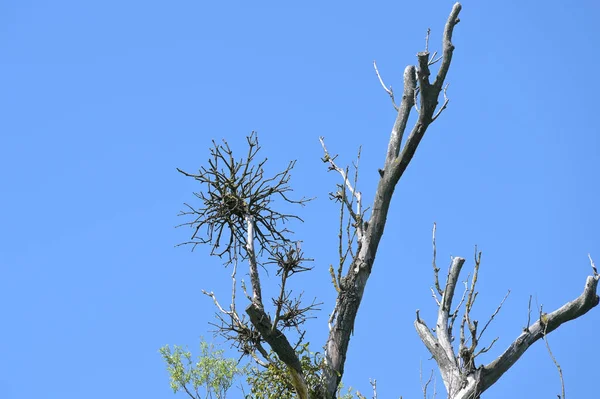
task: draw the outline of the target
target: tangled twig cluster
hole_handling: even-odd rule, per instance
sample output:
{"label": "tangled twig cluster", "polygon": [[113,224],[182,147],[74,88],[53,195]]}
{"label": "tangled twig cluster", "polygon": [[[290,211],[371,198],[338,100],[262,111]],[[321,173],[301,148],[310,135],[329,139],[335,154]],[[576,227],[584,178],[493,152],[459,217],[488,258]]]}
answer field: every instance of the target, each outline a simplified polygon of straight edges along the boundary
{"label": "tangled twig cluster", "polygon": [[303,205],[311,199],[304,198],[295,201],[287,196],[292,189],[288,184],[295,161],[291,161],[285,169],[271,177],[265,177],[264,167],[267,160],[257,161],[256,157],[261,148],[256,133],[252,132],[247,138],[248,151],[245,159],[236,160],[228,143],[218,144],[214,141],[207,167],[202,166],[196,175],[176,169],[181,173],[201,183],[203,190],[193,194],[201,200],[202,205],[198,207],[185,203],[187,209],[181,212],[180,216],[193,216],[192,220],[180,225],[192,227],[193,233],[190,240],[181,244],[192,244],[194,247],[199,244],[211,244],[211,254],[221,257],[225,255],[228,263],[237,255],[246,258],[246,226],[245,221],[247,217],[253,218],[255,226],[255,237],[261,251],[265,250],[271,253],[272,248],[280,244],[289,242],[289,230],[279,225],[291,219],[301,220],[300,216],[279,212],[273,208],[273,202],[278,198],[285,202]]}

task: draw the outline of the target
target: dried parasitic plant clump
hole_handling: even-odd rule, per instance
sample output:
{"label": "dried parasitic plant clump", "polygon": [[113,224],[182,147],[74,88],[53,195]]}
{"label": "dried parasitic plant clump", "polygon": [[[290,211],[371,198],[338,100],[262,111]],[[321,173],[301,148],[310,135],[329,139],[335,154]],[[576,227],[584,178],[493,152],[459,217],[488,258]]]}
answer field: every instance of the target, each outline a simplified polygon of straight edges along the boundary
{"label": "dried parasitic plant clump", "polygon": [[274,200],[279,199],[289,203],[304,205],[309,199],[303,198],[298,201],[287,197],[292,190],[288,184],[295,161],[291,161],[285,169],[271,177],[266,177],[264,169],[267,158],[260,161],[256,159],[260,149],[257,135],[254,131],[247,137],[248,147],[246,158],[236,160],[230,147],[225,140],[221,145],[213,141],[213,146],[210,150],[211,157],[208,161],[208,166],[202,166],[197,174],[191,174],[178,169],[179,172],[200,182],[203,190],[193,194],[202,201],[198,208],[186,203],[187,210],[180,212],[181,216],[192,216],[193,220],[179,225],[194,228],[191,240],[182,244],[210,244],[212,248],[211,255],[226,256],[227,262],[237,255],[247,257],[247,219],[251,218],[254,223],[255,238],[261,251],[266,249],[270,254],[275,247],[289,242],[289,230],[280,226],[290,219],[302,220],[299,216],[280,212],[274,209]]}

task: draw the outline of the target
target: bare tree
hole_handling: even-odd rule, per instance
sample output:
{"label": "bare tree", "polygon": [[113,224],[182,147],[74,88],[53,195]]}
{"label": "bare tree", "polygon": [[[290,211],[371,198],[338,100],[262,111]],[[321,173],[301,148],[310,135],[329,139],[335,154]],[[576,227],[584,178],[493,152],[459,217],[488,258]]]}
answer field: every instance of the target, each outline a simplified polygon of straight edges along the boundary
{"label": "bare tree", "polygon": [[[341,182],[329,197],[340,204],[338,265],[330,267],[332,282],[337,294],[335,305],[329,317],[329,333],[323,357],[318,359],[316,368],[306,364],[303,323],[320,304],[314,301],[304,304],[301,295],[293,295],[287,284],[291,277],[311,269],[298,241],[293,240],[284,224],[291,219],[300,219],[295,214],[276,210],[285,203],[304,205],[309,199],[292,199],[289,181],[293,162],[280,173],[267,178],[264,168],[266,160],[256,160],[260,148],[256,134],[248,136],[248,152],[245,158],[237,160],[227,143],[214,144],[208,164],[196,174],[180,172],[200,182],[204,190],[196,194],[202,204],[200,208],[189,205],[182,214],[193,217],[187,224],[194,232],[189,244],[210,244],[213,254],[223,258],[232,269],[232,292],[229,306],[224,308],[212,292],[204,292],[212,298],[218,310],[217,330],[265,370],[276,364],[284,364],[290,380],[280,388],[294,391],[298,398],[335,398],[343,376],[348,347],[367,282],[373,270],[380,241],[383,235],[394,190],[407,168],[428,128],[446,108],[448,103],[445,80],[453,58],[452,33],[459,22],[460,3],[453,6],[443,31],[441,55],[429,52],[429,30],[424,51],[417,53],[417,64],[405,67],[403,78],[404,86],[400,102],[396,104],[394,92],[385,85],[375,64],[376,74],[397,112],[373,204],[367,209],[357,188],[358,160],[351,168],[339,166],[321,138],[324,153],[323,162],[341,177]],[[457,306],[452,308],[465,259],[457,257],[452,259],[444,287],[440,282],[435,257],[435,225],[433,240],[434,283],[432,291],[438,310],[435,328],[429,328],[417,311],[415,326],[420,337],[439,367],[449,398],[477,398],[503,375],[532,344],[568,321],[579,317],[598,304],[596,271],[587,278],[583,294],[552,313],[541,313],[538,320],[530,324],[498,358],[486,365],[477,365],[477,356],[490,350],[495,341],[482,348],[479,343],[488,325],[500,310],[502,303],[482,328],[470,315],[478,294],[476,290],[481,254],[476,252],[471,284],[466,284]],[[262,296],[261,270],[275,267],[281,288],[269,305]],[[248,303],[244,313],[238,312],[236,296],[240,286]],[[250,287],[237,276],[239,264],[248,264]],[[416,113],[416,120],[405,139],[410,113]],[[423,386],[424,396],[430,382],[431,378]],[[376,398],[376,384],[373,380],[372,387]],[[437,73],[431,71],[434,65],[438,66]]]}

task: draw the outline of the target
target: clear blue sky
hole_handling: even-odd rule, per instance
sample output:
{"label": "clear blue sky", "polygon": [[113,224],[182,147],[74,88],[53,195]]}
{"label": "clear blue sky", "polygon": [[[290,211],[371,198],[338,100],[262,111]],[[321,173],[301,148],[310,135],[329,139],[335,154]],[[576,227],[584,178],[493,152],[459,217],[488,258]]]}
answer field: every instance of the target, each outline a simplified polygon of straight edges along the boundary
{"label": "clear blue sky", "polygon": [[[292,179],[298,195],[319,197],[301,212],[307,223],[295,228],[307,254],[316,259],[314,275],[297,279],[297,287],[325,301],[321,318],[310,323],[315,350],[324,343],[333,294],[326,266],[335,261],[337,207],[326,199],[338,179],[322,165],[318,136],[325,136],[331,152],[340,153],[340,163],[350,162],[360,144],[363,148],[361,188],[367,204],[371,202],[395,114],[373,71],[371,62],[376,59],[384,79],[400,91],[402,71],[423,48],[426,29],[432,27],[431,49],[439,49],[442,28],[453,1],[302,2],[104,1],[6,1],[0,3],[0,182],[4,191],[0,201],[0,305],[3,325],[0,331],[0,398],[171,398],[172,394],[158,348],[166,343],[196,346],[201,335],[208,338],[214,307],[200,289],[214,290],[225,301],[229,292],[228,273],[202,249],[193,253],[173,246],[189,237],[189,231],[175,228],[183,201],[191,201],[195,184],[176,173],[176,166],[192,172],[207,160],[210,140],[226,138],[239,149],[246,134],[257,129],[272,171],[292,159],[299,160]],[[427,374],[434,365],[412,326],[417,307],[432,325],[435,307],[431,296],[431,226],[438,222],[438,261],[443,266],[452,254],[471,260],[475,243],[484,251],[477,314],[484,321],[510,288],[512,293],[486,338],[501,337],[485,361],[501,353],[526,324],[528,296],[549,311],[578,296],[590,271],[587,252],[600,261],[598,90],[597,77],[600,5],[594,1],[512,1],[495,2],[465,1],[454,39],[456,49],[450,73],[449,107],[429,131],[395,194],[388,225],[351,341],[345,383],[369,392],[369,378],[377,378],[380,397],[420,397],[419,361]],[[564,370],[570,398],[593,397],[596,388],[600,308],[550,335],[553,351]],[[560,388],[557,371],[540,342],[484,397],[555,397]]]}

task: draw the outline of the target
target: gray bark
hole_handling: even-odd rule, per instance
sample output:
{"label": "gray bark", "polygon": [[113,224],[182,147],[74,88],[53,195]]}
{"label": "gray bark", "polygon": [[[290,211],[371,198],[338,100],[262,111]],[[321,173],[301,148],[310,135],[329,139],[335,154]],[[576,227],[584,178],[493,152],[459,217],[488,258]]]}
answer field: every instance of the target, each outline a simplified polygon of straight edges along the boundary
{"label": "gray bark", "polygon": [[498,358],[488,364],[472,369],[459,365],[459,354],[455,354],[451,344],[453,336],[451,331],[448,327],[448,321],[452,299],[461,269],[465,260],[461,258],[454,258],[451,265],[447,283],[438,310],[438,316],[435,334],[418,315],[414,324],[418,334],[438,365],[447,391],[449,399],[462,399],[477,398],[494,384],[523,354],[534,343],[566,322],[582,316],[599,303],[599,298],[596,292],[599,278],[597,274],[588,277],[582,294],[577,298],[551,313],[545,314],[531,326],[525,329]]}
{"label": "gray bark", "polygon": [[[324,386],[327,398],[333,398],[343,375],[347,352],[357,313],[361,303],[365,288],[373,267],[380,240],[383,234],[391,199],[396,186],[414,155],[428,127],[436,118],[435,112],[438,104],[438,100],[451,62],[454,47],[451,40],[454,27],[459,21],[458,16],[462,6],[457,2],[453,7],[444,29],[443,38],[443,51],[441,64],[434,82],[430,84],[429,51],[418,53],[418,68],[409,65],[404,71],[404,88],[402,100],[392,131],[382,175],[377,188],[370,218],[365,225],[365,232],[360,238],[360,251],[349,268],[334,311],[336,316],[327,341],[325,354],[326,364]],[[410,114],[413,109],[418,82],[420,102],[418,118],[402,148],[402,140]]]}

